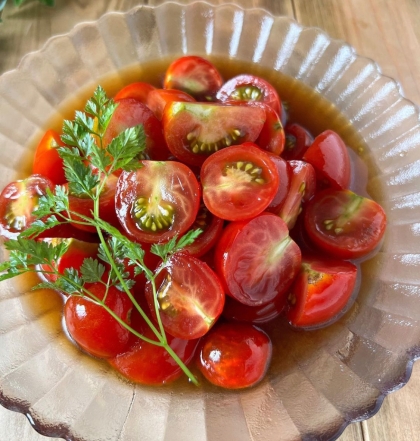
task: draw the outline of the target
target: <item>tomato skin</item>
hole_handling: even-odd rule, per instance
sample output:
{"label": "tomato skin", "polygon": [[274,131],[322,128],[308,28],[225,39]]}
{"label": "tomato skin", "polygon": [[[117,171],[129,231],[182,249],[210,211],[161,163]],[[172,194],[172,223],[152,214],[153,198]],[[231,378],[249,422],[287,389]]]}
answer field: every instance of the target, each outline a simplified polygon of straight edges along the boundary
{"label": "tomato skin", "polygon": [[236,76],[224,83],[217,93],[216,98],[223,102],[231,100],[263,102],[273,108],[277,115],[281,115],[280,97],[274,87],[267,81],[259,77],[248,74],[243,74]]}
{"label": "tomato skin", "polygon": [[147,100],[150,93],[152,91],[156,88],[149,83],[141,82],[135,82],[130,84],[129,84],[118,91],[114,97],[114,101],[118,101],[122,99],[128,98],[132,98],[143,103],[143,104],[147,104]]}
{"label": "tomato skin", "polygon": [[291,167],[288,161],[286,161],[282,158],[274,154],[270,154],[270,158],[275,165],[277,169],[279,177],[279,184],[275,195],[270,203],[267,208],[267,211],[274,213],[279,212],[280,208],[283,204],[288,195],[289,191],[292,173]]}
{"label": "tomato skin", "polygon": [[[101,306],[88,297],[73,296],[69,296],[64,307],[64,316],[66,327],[70,335],[82,349],[94,356],[101,358],[107,358],[115,356],[125,350],[129,343],[130,332],[120,324]],[[121,292],[114,287],[110,287],[108,291],[105,303],[112,311],[126,323],[130,323],[130,316],[132,304],[126,294]],[[86,287],[98,298],[103,300],[105,293],[105,286],[98,282]]]}
{"label": "tomato skin", "polygon": [[335,132],[331,130],[326,130],[316,137],[311,145],[303,155],[303,160],[311,164],[314,168],[319,181],[325,183],[335,189],[340,190],[348,189],[350,182],[351,173],[349,153],[346,146],[340,136]]}
{"label": "tomato skin", "polygon": [[196,101],[192,96],[187,93],[180,90],[172,89],[154,89],[149,95],[147,101],[147,105],[152,111],[158,120],[162,120],[163,115],[166,105],[172,102],[194,102]]}
{"label": "tomato skin", "polygon": [[[188,340],[201,338],[215,324],[223,309],[225,298],[225,294],[218,277],[209,266],[200,260],[187,254],[177,253],[169,258],[166,265],[159,272],[156,278],[157,300],[159,307],[159,314],[166,331],[175,337]],[[145,295],[153,318],[157,321],[152,283],[146,282]]]}
{"label": "tomato skin", "polygon": [[177,89],[189,94],[200,101],[208,101],[213,99],[216,93],[223,83],[222,77],[215,66],[210,61],[198,56],[183,56],[171,63],[166,72],[164,80],[164,89]]}
{"label": "tomato skin", "polygon": [[260,147],[267,151],[276,155],[281,155],[284,149],[285,141],[285,134],[283,126],[281,120],[279,116],[273,108],[267,104],[261,103],[265,108],[266,112],[266,121],[256,142]]}
{"label": "tomato skin", "polygon": [[223,219],[233,221],[247,219],[256,216],[265,210],[273,199],[277,191],[279,183],[279,178],[277,169],[267,153],[247,143],[247,146],[231,146],[212,154],[203,164],[200,175],[203,191],[203,201],[210,212]]}
{"label": "tomato skin", "polygon": [[[111,366],[130,381],[137,383],[156,386],[170,383],[178,378],[182,375],[182,370],[165,349],[144,341],[132,335],[129,346],[124,352],[119,354],[115,357],[108,360]],[[199,340],[184,340],[167,335],[167,340],[169,345],[185,364],[189,364],[194,356]],[[141,317],[137,310],[133,310],[132,321],[132,325],[135,330],[150,339],[156,340],[156,338],[151,330]]]}
{"label": "tomato skin", "polygon": [[304,218],[305,227],[311,241],[321,250],[335,257],[343,259],[355,259],[363,257],[375,249],[379,244],[384,234],[386,225],[386,215],[382,207],[373,200],[360,196],[348,190],[340,190],[326,189],[316,194],[306,207]]}
{"label": "tomato skin", "polygon": [[238,389],[253,386],[263,378],[271,361],[272,345],[268,335],[260,329],[252,325],[244,323],[222,323],[215,327],[202,339],[197,364],[199,369],[208,381],[217,386],[229,389]]}
{"label": "tomato skin", "polygon": [[180,235],[186,232],[194,222],[199,208],[201,191],[198,181],[191,170],[184,164],[173,161],[142,161],[143,166],[135,172],[123,172],[118,179],[116,195],[116,212],[120,223],[124,230],[138,241],[147,243],[167,241],[176,235]]}
{"label": "tomato skin", "polygon": [[330,324],[344,313],[355,290],[358,278],[358,268],[352,263],[323,257],[305,256],[302,260],[302,268],[290,290],[289,299],[289,308],[287,312],[287,318],[290,324],[296,327],[311,328]]}
{"label": "tomato skin", "polygon": [[43,137],[36,148],[33,165],[33,174],[39,174],[51,180],[56,185],[60,185],[67,182],[63,166],[63,162],[58,153],[56,146],[64,146],[64,144],[61,140],[60,136],[55,130],[50,129],[45,132]]}
{"label": "tomato skin", "polygon": [[53,191],[54,185],[51,180],[43,176],[34,174],[25,179],[12,182],[7,185],[0,194],[0,236],[6,239],[14,239],[34,222],[36,218],[32,213],[38,206],[38,201],[40,197],[46,194],[47,189]]}
{"label": "tomato skin", "polygon": [[166,106],[162,120],[165,138],[169,149],[176,158],[185,163],[194,166],[201,166],[206,159],[213,153],[230,145],[237,145],[249,141],[254,142],[260,133],[265,121],[265,111],[259,107],[226,105],[211,103],[172,102]]}
{"label": "tomato skin", "polygon": [[312,135],[302,126],[296,123],[290,123],[285,125],[285,147],[282,153],[282,157],[286,160],[302,160],[303,156],[306,151],[311,145],[314,139]]}
{"label": "tomato skin", "polygon": [[216,246],[215,253],[215,267],[225,289],[226,293],[245,305],[254,306],[264,305],[285,295],[294,278],[300,270],[301,254],[299,247],[290,237],[286,224],[282,219],[271,213],[262,213],[261,215],[246,221],[231,222],[224,230]]}

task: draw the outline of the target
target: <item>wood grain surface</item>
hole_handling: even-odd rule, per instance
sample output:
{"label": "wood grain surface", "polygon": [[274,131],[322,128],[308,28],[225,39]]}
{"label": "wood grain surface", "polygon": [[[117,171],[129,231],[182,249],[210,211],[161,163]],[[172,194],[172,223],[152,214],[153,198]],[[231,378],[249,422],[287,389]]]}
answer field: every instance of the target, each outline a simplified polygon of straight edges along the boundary
{"label": "wood grain surface", "polygon": [[[354,46],[359,54],[372,58],[378,63],[384,74],[391,76],[401,84],[405,95],[416,103],[420,103],[420,19],[420,0],[236,0],[237,4],[247,7],[262,7],[273,13],[294,17],[303,25],[320,27],[333,37],[344,40]],[[3,14],[3,22],[0,26],[0,73],[16,67],[23,55],[28,52],[39,49],[52,35],[68,32],[77,22],[92,20],[109,11],[125,11],[138,4],[156,5],[163,2],[159,0],[56,0],[56,7],[49,8],[31,0],[18,9],[12,6],[10,0]],[[378,413],[367,421],[351,424],[340,437],[338,441],[415,441],[420,439],[420,364],[415,364],[412,377],[406,386],[387,397]],[[33,430],[25,416],[7,410],[0,406],[0,441],[44,441],[53,439],[41,436]],[[211,4],[225,3],[217,0],[209,0]],[[187,0],[181,0],[180,3],[192,3]]]}

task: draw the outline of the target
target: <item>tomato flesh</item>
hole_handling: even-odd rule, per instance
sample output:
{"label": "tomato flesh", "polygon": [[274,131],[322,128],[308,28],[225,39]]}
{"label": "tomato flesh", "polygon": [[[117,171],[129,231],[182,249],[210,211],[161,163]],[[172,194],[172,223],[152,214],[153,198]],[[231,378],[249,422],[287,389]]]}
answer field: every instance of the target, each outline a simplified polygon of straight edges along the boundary
{"label": "tomato flesh", "polygon": [[131,98],[141,102],[147,105],[147,100],[150,93],[152,91],[156,88],[149,83],[141,82],[136,82],[128,85],[119,90],[114,97],[114,101],[118,101],[127,98]]}
{"label": "tomato flesh", "polygon": [[310,133],[302,126],[296,123],[290,123],[285,126],[285,147],[282,153],[282,157],[286,160],[302,160],[303,156],[306,151],[311,145],[314,139]]}
{"label": "tomato flesh", "polygon": [[238,389],[252,386],[259,382],[264,376],[270,363],[272,352],[272,345],[268,335],[258,328],[250,324],[242,323],[223,323],[211,330],[203,339],[199,349],[198,368],[208,381],[215,385],[230,389]]}
{"label": "tomato flesh", "polygon": [[158,119],[162,120],[163,115],[166,105],[172,102],[194,102],[196,101],[192,96],[185,92],[179,90],[173,89],[154,89],[149,95],[147,101],[147,105]]}

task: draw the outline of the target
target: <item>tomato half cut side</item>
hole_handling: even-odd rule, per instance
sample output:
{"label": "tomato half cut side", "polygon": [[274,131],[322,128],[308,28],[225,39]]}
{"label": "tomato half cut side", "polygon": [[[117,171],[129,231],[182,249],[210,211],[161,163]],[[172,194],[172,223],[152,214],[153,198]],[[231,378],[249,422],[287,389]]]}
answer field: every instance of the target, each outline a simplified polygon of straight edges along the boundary
{"label": "tomato half cut side", "polygon": [[246,219],[256,216],[266,209],[276,194],[279,184],[279,178],[277,168],[267,153],[260,149],[248,144],[244,146],[234,146],[226,148],[210,156],[203,164],[200,175],[203,192],[203,201],[210,212],[223,219],[232,221]]}
{"label": "tomato half cut side", "polygon": [[53,191],[54,185],[50,179],[40,175],[31,175],[27,178],[9,183],[3,190],[0,195],[0,235],[7,239],[14,239],[34,222],[36,218],[33,213],[38,207],[40,197],[46,195],[47,189]]}
{"label": "tomato half cut side", "polygon": [[129,84],[118,91],[114,97],[114,101],[118,101],[127,98],[132,98],[143,103],[143,104],[147,104],[148,94],[156,88],[152,85],[145,82],[135,82],[130,84]]}
{"label": "tomato half cut side", "polygon": [[148,243],[167,241],[176,235],[180,235],[186,232],[194,222],[198,212],[201,192],[199,184],[194,174],[186,165],[173,161],[142,161],[143,167],[133,172],[123,172],[119,177],[116,194],[116,212],[120,223],[126,232],[138,241]]}
{"label": "tomato half cut side", "polygon": [[266,304],[281,296],[285,296],[287,291],[300,269],[301,253],[296,243],[290,238],[287,226],[281,218],[271,213],[264,213],[247,221],[231,222],[224,230],[215,250],[215,266],[227,293],[241,303],[251,306],[257,306]]}
{"label": "tomato half cut side", "polygon": [[[87,296],[69,296],[64,307],[64,316],[66,328],[70,335],[79,346],[91,355],[101,358],[107,358],[115,356],[123,351],[128,347],[130,332],[124,327],[107,311],[99,304]],[[130,324],[130,313],[132,309],[132,303],[126,294],[111,286],[107,291],[105,303],[112,311],[126,323]],[[98,282],[87,287],[96,298],[103,301],[105,294],[105,286]]]}
{"label": "tomato half cut side", "polygon": [[263,102],[273,108],[277,115],[281,115],[280,98],[275,88],[267,81],[260,77],[248,74],[242,74],[232,78],[225,83],[223,85],[217,93],[216,98],[223,102],[230,100]]}
{"label": "tomato half cut side", "polygon": [[165,138],[169,149],[176,158],[189,165],[201,166],[208,156],[228,146],[241,144],[248,141],[254,142],[260,133],[265,121],[265,111],[259,107],[181,102],[172,102],[166,106],[162,121]]}
{"label": "tomato half cut side", "polygon": [[372,200],[354,193],[348,190],[340,190],[326,189],[316,194],[314,198],[307,205],[304,217],[305,227],[311,241],[321,250],[333,256],[343,259],[357,259],[365,256],[374,250],[379,244],[384,234],[386,226],[386,215],[383,209],[379,204]]}
{"label": "tomato half cut side", "polygon": [[351,166],[349,154],[345,143],[337,133],[331,130],[326,130],[316,137],[311,145],[303,155],[303,160],[309,163],[314,167],[318,180],[325,186],[329,186],[335,189],[340,190],[348,189],[350,183],[351,171]]}
{"label": "tomato half cut side", "polygon": [[177,89],[185,92],[191,95],[199,101],[206,101],[213,100],[216,93],[223,84],[222,78],[218,70],[210,61],[198,56],[183,56],[172,62],[165,73],[164,84],[164,88],[169,89]]}
{"label": "tomato half cut side", "polygon": [[214,385],[229,389],[238,389],[253,386],[262,380],[270,364],[272,353],[272,344],[270,339],[264,331],[250,324],[242,323],[222,323],[211,330],[203,339],[200,345],[197,363],[199,369],[206,379]]}
{"label": "tomato half cut side", "polygon": [[313,328],[329,325],[343,315],[351,304],[351,298],[357,294],[359,268],[351,262],[322,257],[306,256],[302,260],[302,268],[291,288],[288,300],[287,318],[290,324],[296,327]]}
{"label": "tomato half cut side", "polygon": [[162,120],[163,115],[166,105],[170,103],[175,101],[180,102],[194,102],[196,101],[192,96],[185,92],[179,90],[173,89],[154,89],[148,96],[147,101],[147,105],[158,119],[158,120]]}
{"label": "tomato half cut side", "polygon": [[209,266],[200,260],[187,254],[176,254],[171,257],[163,268],[159,270],[156,279],[156,297],[155,299],[151,282],[146,283],[145,293],[152,316],[156,319],[156,305],[165,330],[173,336],[188,340],[201,338],[213,326],[222,312],[225,299],[224,291],[218,277]]}
{"label": "tomato half cut side", "polygon": [[304,127],[299,124],[295,123],[288,123],[285,127],[285,147],[282,153],[282,157],[286,160],[302,160],[303,156],[306,151],[311,145],[314,139],[312,135]]}
{"label": "tomato half cut side", "polygon": [[63,161],[59,155],[57,148],[65,145],[61,140],[59,133],[51,129],[46,131],[38,145],[35,152],[33,164],[33,174],[39,174],[51,180],[55,185],[59,185],[63,184],[67,181],[66,178],[63,165]]}

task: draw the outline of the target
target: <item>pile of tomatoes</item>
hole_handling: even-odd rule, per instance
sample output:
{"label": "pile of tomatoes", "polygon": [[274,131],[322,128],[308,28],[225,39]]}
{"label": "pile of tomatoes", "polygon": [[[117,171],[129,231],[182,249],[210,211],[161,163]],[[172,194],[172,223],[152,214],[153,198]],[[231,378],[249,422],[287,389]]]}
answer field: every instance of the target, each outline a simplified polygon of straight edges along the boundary
{"label": "pile of tomatoes", "polygon": [[[159,258],[150,252],[151,243],[162,243],[199,227],[203,232],[194,243],[172,256],[156,278],[156,293],[143,275],[135,276],[134,295],[154,323],[157,319],[155,301],[171,347],[187,365],[194,359],[198,368],[211,383],[228,388],[249,387],[261,380],[269,366],[272,349],[269,335],[262,328],[263,324],[280,316],[293,326],[308,329],[324,326],[339,318],[354,299],[360,277],[358,263],[379,247],[387,221],[383,209],[374,201],[351,191],[352,164],[348,149],[337,133],[327,130],[314,138],[301,125],[288,121],[285,109],[276,90],[264,79],[248,74],[240,75],[225,82],[213,64],[201,57],[187,56],[174,61],[167,70],[162,89],[140,82],[123,87],[114,98],[118,105],[105,135],[105,144],[126,128],[142,124],[147,135],[145,158],[140,169],[130,172],[120,170],[109,178],[100,200],[100,215],[134,241],[141,243],[146,252],[146,263],[151,270],[160,267]],[[136,382],[151,384],[167,383],[181,375],[180,368],[164,349],[137,338],[89,298],[71,296],[65,301],[64,318],[69,335],[88,353],[106,359],[123,375]],[[36,150],[32,177],[8,185],[0,197],[0,220],[3,237],[14,237],[32,221],[31,214],[37,198],[48,187],[66,183],[61,160],[54,146],[63,144],[58,133],[48,130]],[[85,257],[97,257],[98,245],[94,232],[76,225],[55,230],[55,235],[40,240],[69,242],[68,252],[55,264],[61,273],[67,267],[79,268]],[[137,331],[151,339],[154,334],[124,293],[113,287],[107,294],[106,305]],[[92,208],[91,201],[70,194],[70,209],[88,216]],[[104,296],[103,285],[94,284],[89,288],[99,299]]]}

